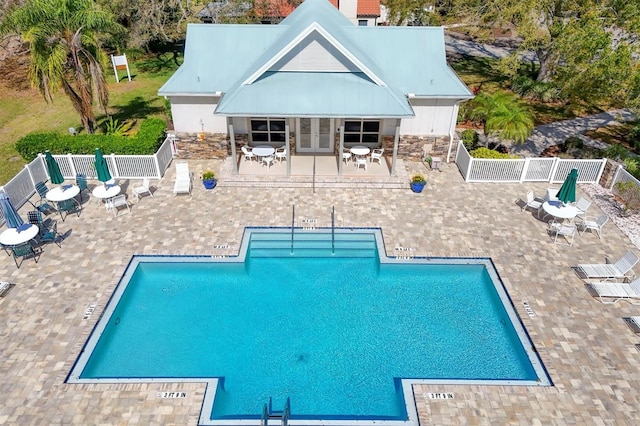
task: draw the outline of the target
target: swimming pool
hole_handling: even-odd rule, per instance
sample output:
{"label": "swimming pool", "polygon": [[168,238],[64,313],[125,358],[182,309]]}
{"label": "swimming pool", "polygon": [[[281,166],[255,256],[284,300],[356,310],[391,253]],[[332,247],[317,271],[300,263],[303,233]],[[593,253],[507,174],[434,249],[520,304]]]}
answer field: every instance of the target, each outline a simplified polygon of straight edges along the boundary
{"label": "swimming pool", "polygon": [[524,385],[549,385],[548,378],[489,259],[402,259],[379,256],[385,250],[378,230],[342,230],[333,238],[326,232],[298,232],[292,251],[288,233],[270,229],[248,229],[238,258],[135,256],[130,264],[69,377],[69,382],[84,383],[123,381],[208,381],[201,424],[230,424],[240,419],[259,419],[265,403],[272,399],[274,409],[282,409],[288,397],[291,401],[291,423],[305,418],[327,421],[362,420],[417,423],[411,383],[480,383]]}

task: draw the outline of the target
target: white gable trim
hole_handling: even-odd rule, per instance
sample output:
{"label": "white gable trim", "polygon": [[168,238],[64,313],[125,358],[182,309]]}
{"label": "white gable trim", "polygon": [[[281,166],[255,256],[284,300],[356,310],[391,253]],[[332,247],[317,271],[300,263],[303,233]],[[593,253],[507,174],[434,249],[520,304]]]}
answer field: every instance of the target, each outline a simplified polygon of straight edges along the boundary
{"label": "white gable trim", "polygon": [[304,39],[281,58],[269,71],[274,72],[284,71],[301,72],[360,72],[360,69],[357,67],[323,37],[317,32],[312,32]]}
{"label": "white gable trim", "polygon": [[385,82],[375,74],[347,49],[333,37],[320,25],[316,21],[311,24],[268,61],[246,79],[241,85],[248,85],[253,83],[272,67],[287,54],[304,40],[308,36],[315,30],[350,61],[362,72],[370,78],[373,82],[379,86],[386,87]]}

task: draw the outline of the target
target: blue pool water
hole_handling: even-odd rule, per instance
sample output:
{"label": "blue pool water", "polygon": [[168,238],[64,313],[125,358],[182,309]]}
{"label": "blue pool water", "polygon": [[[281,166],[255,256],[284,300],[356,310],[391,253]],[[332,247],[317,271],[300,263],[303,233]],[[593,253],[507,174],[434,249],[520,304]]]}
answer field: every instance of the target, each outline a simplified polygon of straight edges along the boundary
{"label": "blue pool water", "polygon": [[495,380],[537,382],[539,377],[484,264],[380,263],[375,245],[367,249],[357,246],[357,257],[328,255],[305,257],[287,255],[269,257],[269,251],[259,244],[251,245],[245,262],[188,262],[169,257],[162,262],[138,262],[112,313],[95,328],[102,331],[79,374],[79,380],[134,378],[224,378],[217,389],[210,419],[259,418],[263,405],[272,398],[274,408],[282,409],[287,398],[291,400],[292,418],[407,419],[407,413],[399,379]]}

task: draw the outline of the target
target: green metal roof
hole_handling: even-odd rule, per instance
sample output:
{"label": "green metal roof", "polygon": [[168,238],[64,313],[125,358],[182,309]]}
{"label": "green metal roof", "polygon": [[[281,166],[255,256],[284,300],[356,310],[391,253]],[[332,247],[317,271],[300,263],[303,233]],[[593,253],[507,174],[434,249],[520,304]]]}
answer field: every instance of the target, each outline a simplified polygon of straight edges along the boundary
{"label": "green metal roof", "polygon": [[[188,26],[184,63],[159,91],[159,95],[203,95],[224,94],[215,113],[232,116],[268,116],[405,117],[414,115],[406,97],[409,93],[419,97],[467,99],[473,97],[446,62],[443,29],[438,27],[357,27],[326,0],[306,0],[298,8],[278,25],[240,25],[192,24]],[[311,34],[320,37],[357,70],[350,72],[272,71],[269,67]]]}

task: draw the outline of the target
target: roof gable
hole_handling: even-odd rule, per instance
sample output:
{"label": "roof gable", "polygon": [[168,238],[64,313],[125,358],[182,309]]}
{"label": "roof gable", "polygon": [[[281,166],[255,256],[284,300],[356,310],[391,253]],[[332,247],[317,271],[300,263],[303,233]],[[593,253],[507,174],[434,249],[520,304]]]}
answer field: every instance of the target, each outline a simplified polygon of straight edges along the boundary
{"label": "roof gable", "polygon": [[222,96],[215,113],[230,115],[332,116],[371,117],[375,116],[404,117],[414,114],[406,96],[413,94],[418,97],[467,99],[473,96],[446,63],[443,29],[438,27],[359,27],[350,21],[326,0],[307,0],[278,25],[249,25],[193,24],[188,25],[184,63],[157,93],[166,96]]}

